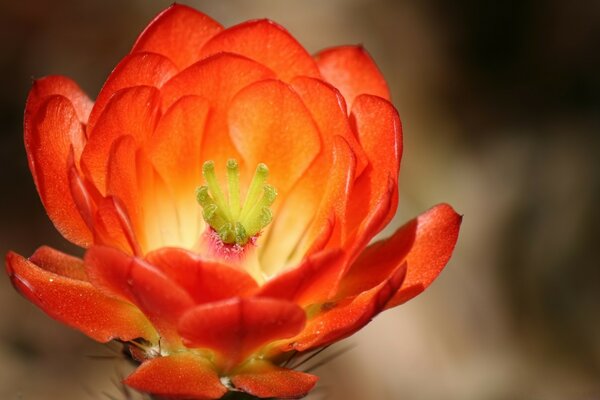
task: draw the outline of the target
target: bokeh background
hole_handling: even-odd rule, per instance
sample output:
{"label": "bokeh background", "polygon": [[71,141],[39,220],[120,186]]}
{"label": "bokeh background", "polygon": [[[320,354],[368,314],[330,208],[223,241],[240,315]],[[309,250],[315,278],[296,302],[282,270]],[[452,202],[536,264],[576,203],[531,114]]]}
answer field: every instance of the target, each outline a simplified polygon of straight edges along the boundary
{"label": "bokeh background", "polygon": [[[401,175],[401,201],[398,214],[386,233],[438,202],[449,202],[465,217],[455,255],[446,270],[425,294],[401,307],[380,315],[365,329],[336,348],[352,348],[318,370],[323,379],[312,399],[445,400],[562,399],[587,400],[600,399],[600,160],[600,2],[551,0],[412,0],[265,0],[245,1],[185,1],[228,26],[253,18],[267,17],[285,25],[311,53],[335,44],[364,44],[387,78],[405,130],[405,150]],[[1,0],[0,5],[0,222],[0,253],[12,249],[28,255],[42,242],[64,250],[73,250],[47,220],[28,171],[22,141],[22,114],[31,78],[60,73],[75,78],[93,99],[112,68],[128,51],[140,31],[169,1]],[[128,370],[126,364],[116,362],[114,353],[48,318],[14,291],[7,278],[0,275],[0,399],[124,399],[113,383]]]}

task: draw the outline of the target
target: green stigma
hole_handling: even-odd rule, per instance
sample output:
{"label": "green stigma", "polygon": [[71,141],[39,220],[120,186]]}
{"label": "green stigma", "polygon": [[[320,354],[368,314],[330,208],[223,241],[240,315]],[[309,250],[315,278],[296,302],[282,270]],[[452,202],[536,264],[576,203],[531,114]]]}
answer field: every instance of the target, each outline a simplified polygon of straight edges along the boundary
{"label": "green stigma", "polygon": [[214,161],[207,161],[203,164],[202,171],[206,182],[206,186],[200,186],[196,191],[196,198],[203,210],[203,218],[218,235],[224,244],[235,244],[243,246],[271,222],[272,218],[270,207],[275,200],[277,195],[276,189],[267,183],[268,169],[266,165],[262,163],[258,164],[247,193],[243,205],[240,199],[239,168],[236,160],[231,159],[227,161],[227,179],[228,189],[226,197],[218,182],[215,171]]}

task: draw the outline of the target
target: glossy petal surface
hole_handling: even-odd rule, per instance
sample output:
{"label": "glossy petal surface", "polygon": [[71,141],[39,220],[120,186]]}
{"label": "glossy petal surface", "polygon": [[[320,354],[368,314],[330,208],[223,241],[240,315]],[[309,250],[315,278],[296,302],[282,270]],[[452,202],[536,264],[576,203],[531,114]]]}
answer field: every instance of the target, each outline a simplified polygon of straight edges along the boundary
{"label": "glossy petal surface", "polygon": [[263,345],[275,340],[287,338],[296,334],[303,328],[305,321],[305,315],[303,310],[293,303],[285,301],[265,298],[233,298],[228,300],[200,305],[191,310],[182,317],[179,326],[179,331],[187,346],[213,349],[219,352],[224,358],[225,368],[230,368]]}
{"label": "glossy petal surface", "polygon": [[209,17],[185,5],[174,4],[157,16],[143,32],[137,40],[131,52],[152,52],[160,54],[170,59],[179,69],[183,69],[200,59],[200,52],[205,42],[223,29],[220,25]]}
{"label": "glossy petal surface", "polygon": [[147,360],[134,372],[125,379],[124,383],[138,390],[175,399],[195,399],[199,400],[210,399],[219,399],[228,391],[220,382],[219,378],[210,362],[204,358],[190,353],[183,353]]}
{"label": "glossy petal surface", "polygon": [[356,294],[375,286],[385,279],[398,266],[403,263],[407,264],[407,276],[402,288],[391,303],[396,303],[411,292],[411,297],[423,290],[437,277],[449,259],[457,239],[461,218],[451,207],[445,204],[441,204],[429,210],[401,227],[389,238],[375,243],[367,248],[355,262],[342,283],[341,293],[348,295]]}
{"label": "glossy petal surface", "polygon": [[[153,338],[152,328],[144,316],[132,305],[105,295],[88,282],[57,274],[44,269],[19,255],[11,252],[6,256],[7,270],[13,284],[24,296],[43,310],[51,317],[79,330],[96,340],[102,342],[107,342],[115,338],[123,340],[129,340],[140,337]],[[80,268],[76,265],[69,267],[65,266],[66,258],[56,252],[54,256],[50,256],[47,250],[42,250],[45,266],[54,271]],[[72,260],[78,264],[80,261]],[[41,253],[36,258],[41,258]]]}
{"label": "glossy petal surface", "polygon": [[234,375],[231,380],[235,387],[245,392],[261,398],[278,398],[283,399],[300,398],[306,395],[315,385],[318,379],[316,376],[301,372],[275,366],[265,361],[257,361],[250,362],[241,372]]}
{"label": "glossy petal surface", "polygon": [[[80,154],[85,143],[85,135],[77,113],[72,104],[67,98],[60,95],[52,95],[39,105],[34,98],[33,104],[28,103],[25,119],[25,143],[30,169],[46,211],[56,227],[62,235],[74,243],[83,246],[88,246],[92,239],[92,233],[82,218],[71,195],[69,174],[67,169],[69,157],[73,154]],[[30,96],[37,97],[37,93]]]}
{"label": "glossy petal surface", "polygon": [[321,73],[326,80],[341,91],[348,104],[352,105],[357,97],[361,94],[369,94],[378,96],[390,100],[390,93],[384,78],[373,60],[364,48],[360,46],[342,46],[325,50],[317,54],[316,59]]}
{"label": "glossy petal surface", "polygon": [[297,75],[319,77],[319,71],[315,62],[301,45],[281,26],[269,20],[258,20],[246,22],[230,28],[217,35],[208,42],[201,51],[204,57],[221,52],[228,52],[242,55],[263,64],[275,72],[279,78],[285,81],[289,81]]}

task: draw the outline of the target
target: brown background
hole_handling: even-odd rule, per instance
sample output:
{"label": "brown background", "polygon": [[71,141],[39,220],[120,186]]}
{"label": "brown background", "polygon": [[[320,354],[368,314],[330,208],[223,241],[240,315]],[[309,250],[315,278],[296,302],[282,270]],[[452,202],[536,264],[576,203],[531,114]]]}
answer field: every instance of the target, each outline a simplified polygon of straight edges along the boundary
{"label": "brown background", "polygon": [[[600,399],[600,271],[598,257],[600,226],[598,208],[600,194],[600,3],[596,1],[474,0],[444,1],[340,0],[236,1],[225,0],[189,2],[227,26],[252,18],[268,17],[286,26],[311,52],[336,44],[363,43],[375,58],[389,82],[405,131],[405,154],[401,176],[401,201],[398,214],[387,234],[405,220],[438,202],[447,201],[465,216],[457,251],[447,270],[425,294],[405,306],[386,312],[360,333],[344,343],[357,346],[319,370],[322,388],[311,398],[405,400]],[[28,171],[22,143],[22,112],[31,78],[56,73],[72,76],[94,98],[113,65],[127,52],[139,32],[169,1],[2,0],[0,7],[0,136],[1,144],[0,249],[3,254],[10,248],[27,255],[43,242],[65,250],[72,249],[56,233],[45,216]],[[0,277],[0,399],[101,399],[104,391],[120,398],[111,380],[127,369],[111,360],[91,358],[87,355],[111,355],[110,351],[47,317],[12,291],[7,277]]]}

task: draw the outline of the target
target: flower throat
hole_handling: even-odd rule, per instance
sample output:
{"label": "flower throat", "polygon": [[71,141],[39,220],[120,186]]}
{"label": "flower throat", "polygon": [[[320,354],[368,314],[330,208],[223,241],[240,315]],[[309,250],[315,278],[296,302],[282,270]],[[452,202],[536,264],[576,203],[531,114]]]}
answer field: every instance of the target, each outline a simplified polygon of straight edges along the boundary
{"label": "flower throat", "polygon": [[265,227],[272,221],[272,213],[270,207],[276,198],[277,192],[274,187],[266,183],[268,176],[268,167],[261,162],[257,167],[249,187],[243,205],[240,199],[239,172],[237,160],[231,159],[226,163],[228,189],[226,197],[219,184],[216,176],[214,162],[209,160],[203,164],[202,171],[206,184],[197,188],[196,193],[196,198],[203,210],[203,218],[216,233],[224,244],[244,246]]}

